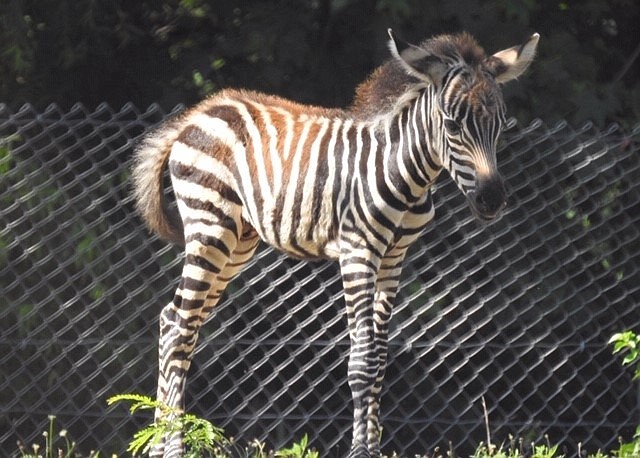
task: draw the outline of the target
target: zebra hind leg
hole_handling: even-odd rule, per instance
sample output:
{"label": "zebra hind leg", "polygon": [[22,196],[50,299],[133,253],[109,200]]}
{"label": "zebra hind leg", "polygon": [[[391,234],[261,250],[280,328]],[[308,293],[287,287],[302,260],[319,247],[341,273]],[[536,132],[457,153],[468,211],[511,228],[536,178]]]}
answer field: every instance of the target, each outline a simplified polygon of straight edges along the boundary
{"label": "zebra hind leg", "polygon": [[[160,318],[158,400],[180,412],[184,410],[184,398],[187,374],[195,347],[200,327],[217,303],[227,284],[252,256],[258,241],[256,237],[243,237],[239,242],[234,235],[227,231],[217,237],[195,235],[187,239],[185,263],[179,286],[172,302],[163,309]],[[181,457],[184,452],[181,435],[175,433],[153,448],[149,456],[169,458]],[[156,421],[164,419],[162,411],[156,411]]]}

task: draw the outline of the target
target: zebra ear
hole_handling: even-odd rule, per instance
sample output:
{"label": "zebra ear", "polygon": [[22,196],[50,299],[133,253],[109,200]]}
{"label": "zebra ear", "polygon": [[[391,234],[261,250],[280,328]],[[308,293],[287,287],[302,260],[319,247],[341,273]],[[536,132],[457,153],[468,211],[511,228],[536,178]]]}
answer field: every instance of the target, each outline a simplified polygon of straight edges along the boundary
{"label": "zebra ear", "polygon": [[486,59],[486,64],[489,69],[494,75],[498,83],[504,83],[517,78],[525,71],[535,56],[537,46],[539,39],[539,34],[535,32],[525,43],[498,52]]}
{"label": "zebra ear", "polygon": [[[428,53],[425,49],[398,39],[389,27],[388,32],[390,39],[388,45],[392,55],[401,65],[408,74],[426,82],[437,84],[441,81],[446,70],[446,64],[438,57]],[[400,47],[403,51],[398,51]]]}

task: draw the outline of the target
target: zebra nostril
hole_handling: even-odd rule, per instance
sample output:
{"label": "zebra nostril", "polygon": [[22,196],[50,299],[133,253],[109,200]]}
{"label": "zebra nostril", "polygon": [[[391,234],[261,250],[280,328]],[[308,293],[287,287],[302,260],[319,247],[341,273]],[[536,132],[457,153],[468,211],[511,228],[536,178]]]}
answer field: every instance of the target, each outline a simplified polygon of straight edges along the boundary
{"label": "zebra nostril", "polygon": [[490,202],[487,201],[487,196],[483,193],[479,193],[476,198],[476,203],[478,210],[479,210],[484,213],[487,213],[491,211],[491,206]]}
{"label": "zebra nostril", "polygon": [[476,203],[479,208],[485,210],[487,207],[486,197],[484,193],[479,193],[476,198]]}
{"label": "zebra nostril", "polygon": [[486,193],[480,193],[477,198],[477,202],[481,207],[489,209],[494,208],[500,205],[502,199],[498,196],[492,194]]}

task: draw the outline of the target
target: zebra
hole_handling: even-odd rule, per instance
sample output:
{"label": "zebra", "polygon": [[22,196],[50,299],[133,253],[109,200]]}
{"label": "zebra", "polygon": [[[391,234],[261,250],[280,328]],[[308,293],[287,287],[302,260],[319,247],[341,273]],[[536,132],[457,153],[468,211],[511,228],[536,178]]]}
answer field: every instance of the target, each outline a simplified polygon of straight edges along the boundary
{"label": "zebra", "polygon": [[[399,39],[388,29],[390,58],[358,86],[352,106],[342,109],[304,105],[280,97],[247,90],[224,89],[147,134],[136,149],[132,172],[136,207],[150,229],[164,239],[184,245],[185,259],[181,278],[173,299],[160,313],[158,400],[180,411],[184,408],[186,379],[200,327],[216,305],[227,285],[250,259],[260,240],[296,258],[338,260],[343,286],[350,345],[347,377],[353,400],[353,426],[349,457],[380,457],[380,397],[387,360],[388,328],[405,253],[435,215],[431,189],[440,172],[446,169],[467,200],[472,213],[481,221],[494,220],[506,206],[506,189],[496,165],[496,146],[506,114],[500,85],[520,76],[533,60],[540,35],[534,33],[523,43],[488,56],[469,33],[435,36],[415,45]],[[184,453],[180,435],[174,432],[153,448],[151,456],[178,457]],[[178,210],[167,205],[163,197],[163,174],[166,167],[170,175]],[[158,409],[155,420],[161,420],[164,414]]]}

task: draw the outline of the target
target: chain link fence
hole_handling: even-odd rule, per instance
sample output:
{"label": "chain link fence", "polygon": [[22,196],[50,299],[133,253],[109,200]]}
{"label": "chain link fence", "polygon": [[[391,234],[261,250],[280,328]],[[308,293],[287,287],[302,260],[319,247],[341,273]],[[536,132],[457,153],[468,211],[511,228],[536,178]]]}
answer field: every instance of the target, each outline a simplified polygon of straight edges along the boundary
{"label": "chain link fence", "polygon": [[[545,125],[539,121],[526,127],[513,127],[505,132],[498,162],[511,190],[508,211],[499,221],[487,226],[476,223],[449,177],[440,178],[435,195],[437,218],[408,256],[390,338],[390,360],[383,397],[383,450],[409,456],[452,445],[460,457],[468,455],[485,436],[482,398],[486,403],[493,440],[500,442],[512,434],[528,442],[546,435],[569,451],[616,447],[619,435],[629,439],[640,420],[640,393],[606,343],[611,334],[629,328],[640,330],[640,126],[626,133],[613,128],[602,132],[593,126]],[[155,394],[157,321],[161,308],[170,300],[180,272],[181,252],[149,235],[132,209],[127,165],[134,143],[148,128],[170,115],[155,105],[142,112],[130,104],[117,111],[104,104],[91,111],[78,104],[65,112],[53,105],[40,112],[27,104],[15,112],[0,104],[0,455],[16,453],[16,441],[39,441],[52,413],[83,451],[123,454],[133,431],[150,421],[150,415],[130,416],[123,406],[107,407],[105,398],[120,393]],[[188,385],[188,410],[212,420],[241,442],[259,438],[278,448],[306,434],[323,456],[343,456],[350,443],[351,403],[346,378],[346,357],[349,346],[337,264],[327,262],[303,263],[263,246],[247,269],[231,284],[222,303],[202,331]]]}

